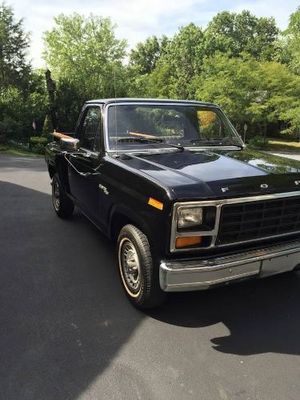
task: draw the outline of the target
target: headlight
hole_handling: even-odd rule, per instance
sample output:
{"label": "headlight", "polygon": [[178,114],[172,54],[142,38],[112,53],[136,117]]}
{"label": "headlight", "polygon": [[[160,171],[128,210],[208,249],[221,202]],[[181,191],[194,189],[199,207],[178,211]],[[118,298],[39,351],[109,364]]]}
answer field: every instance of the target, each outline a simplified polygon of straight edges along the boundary
{"label": "headlight", "polygon": [[201,225],[203,221],[203,210],[200,206],[196,208],[179,208],[178,211],[178,228],[180,229],[193,227],[199,225]]}

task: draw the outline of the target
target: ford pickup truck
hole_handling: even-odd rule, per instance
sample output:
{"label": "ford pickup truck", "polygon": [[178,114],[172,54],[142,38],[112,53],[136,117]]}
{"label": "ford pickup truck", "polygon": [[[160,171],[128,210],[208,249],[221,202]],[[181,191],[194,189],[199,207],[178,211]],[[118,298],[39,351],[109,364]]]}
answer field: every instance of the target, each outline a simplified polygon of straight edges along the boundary
{"label": "ford pickup truck", "polygon": [[116,241],[118,266],[121,282],[130,301],[138,308],[150,308],[161,304],[168,292],[200,290],[252,278],[260,278],[297,269],[300,265],[300,162],[286,159],[248,149],[223,111],[217,105],[194,101],[133,99],[102,99],[85,102],[73,136],[54,132],[55,140],[47,145],[45,155],[52,186],[52,201],[55,212],[61,218],[70,218],[75,206],[107,236]]}

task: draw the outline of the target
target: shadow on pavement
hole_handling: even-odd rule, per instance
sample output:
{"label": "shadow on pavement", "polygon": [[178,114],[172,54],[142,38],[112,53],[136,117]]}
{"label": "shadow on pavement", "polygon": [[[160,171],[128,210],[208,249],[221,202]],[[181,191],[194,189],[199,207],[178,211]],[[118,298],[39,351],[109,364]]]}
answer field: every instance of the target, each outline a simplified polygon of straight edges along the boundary
{"label": "shadow on pavement", "polygon": [[[7,400],[54,400],[77,399],[102,374],[130,338],[145,316],[134,309],[127,301],[120,285],[115,264],[113,245],[79,214],[70,221],[64,221],[57,218],[51,208],[49,195],[13,184],[0,182],[0,327],[0,352],[1,356],[0,373],[0,398]],[[299,318],[300,298],[300,273],[279,276],[259,281],[254,281],[210,291],[171,295],[165,305],[147,315],[167,324],[195,329],[222,323],[230,330],[229,336],[212,338],[211,344],[218,352],[243,355],[271,352],[300,355],[300,322]],[[126,379],[126,370],[124,370],[118,379]],[[159,339],[160,330],[157,325],[157,334]]]}
{"label": "shadow on pavement", "polygon": [[0,352],[1,356],[0,373],[0,398],[4,400],[29,399],[58,400],[75,399],[80,396],[94,379],[102,373],[144,317],[130,305],[124,295],[118,279],[113,246],[89,223],[78,214],[70,221],[63,221],[55,216],[51,207],[50,196],[39,192],[9,183],[0,182],[0,219],[1,223],[0,238]]}
{"label": "shadow on pavement", "polygon": [[260,280],[254,280],[218,289],[202,292],[197,292],[174,294],[169,297],[169,301],[160,309],[151,313],[152,317],[172,325],[196,328],[208,326],[222,322],[229,330],[230,334],[224,337],[217,337],[211,340],[213,348],[220,352],[242,355],[249,355],[269,352],[300,355],[300,321],[299,317],[300,301],[300,272],[294,272]]}

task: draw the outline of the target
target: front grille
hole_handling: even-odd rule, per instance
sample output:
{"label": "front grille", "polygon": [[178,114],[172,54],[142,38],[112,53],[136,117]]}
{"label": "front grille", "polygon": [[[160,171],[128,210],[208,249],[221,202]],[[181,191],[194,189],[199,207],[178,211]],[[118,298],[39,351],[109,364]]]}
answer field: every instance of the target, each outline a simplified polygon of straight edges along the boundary
{"label": "front grille", "polygon": [[300,231],[300,197],[294,197],[292,198],[283,198],[279,199],[250,202],[238,204],[231,204],[223,205],[220,218],[219,231],[216,244],[220,245],[241,242],[291,233]]}

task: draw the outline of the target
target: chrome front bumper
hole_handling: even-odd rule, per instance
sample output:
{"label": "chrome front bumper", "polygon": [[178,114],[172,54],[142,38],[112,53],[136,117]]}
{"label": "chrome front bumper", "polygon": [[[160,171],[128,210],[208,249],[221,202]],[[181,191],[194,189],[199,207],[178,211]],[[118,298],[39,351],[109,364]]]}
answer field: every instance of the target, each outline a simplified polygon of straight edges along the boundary
{"label": "chrome front bumper", "polygon": [[167,292],[180,291],[203,290],[215,285],[222,284],[232,281],[255,276],[260,278],[277,274],[293,270],[300,265],[300,240],[296,240],[288,243],[269,246],[258,250],[252,250],[228,256],[211,258],[206,260],[192,260],[162,261],[160,264],[160,283],[161,289]]}

